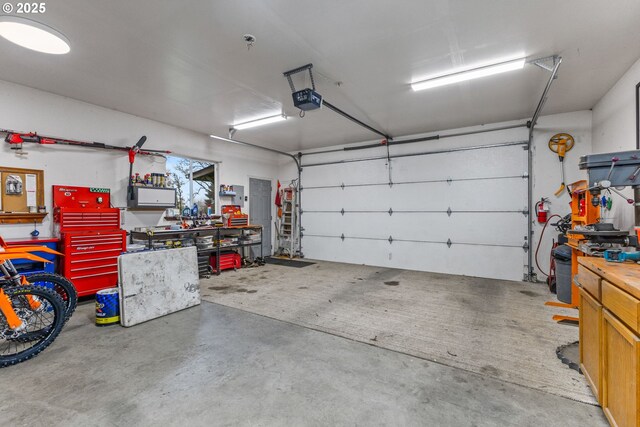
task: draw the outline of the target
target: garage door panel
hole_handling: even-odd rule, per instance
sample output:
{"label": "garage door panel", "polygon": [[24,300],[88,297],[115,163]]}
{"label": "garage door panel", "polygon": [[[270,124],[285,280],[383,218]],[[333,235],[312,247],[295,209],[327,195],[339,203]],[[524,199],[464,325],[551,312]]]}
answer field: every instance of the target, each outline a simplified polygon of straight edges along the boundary
{"label": "garage door panel", "polygon": [[397,213],[392,216],[385,214],[335,214],[319,213],[317,214],[305,214],[304,219],[305,235],[309,234],[331,236],[366,237],[387,238],[391,235],[394,239],[407,240],[446,241],[450,239],[455,242],[482,243],[496,243],[523,246],[525,234],[524,232],[519,235],[501,232],[501,230],[526,229],[527,216],[520,214],[503,213],[493,214],[452,214],[450,218],[445,214],[403,214]]}
{"label": "garage door panel", "polygon": [[334,188],[324,188],[320,189],[302,190],[303,207],[303,211],[334,210],[339,211],[344,207],[348,200],[348,195],[343,190]]}
{"label": "garage door panel", "polygon": [[[307,257],[334,261],[511,280],[522,280],[528,253],[523,249],[529,218],[523,214],[527,207],[527,152],[521,145],[413,157],[397,158],[391,160],[391,172],[394,185],[370,185],[388,182],[389,174],[385,160],[350,163],[303,168],[303,251]],[[310,187],[342,184],[344,188],[315,188]]]}
{"label": "garage door panel", "polygon": [[[524,272],[523,267],[526,255],[525,251],[508,248],[453,245],[449,248],[445,245],[428,243],[419,245],[397,242],[391,244],[387,242],[349,239],[328,239],[331,243],[327,244],[326,238],[305,238],[305,254],[307,258],[349,263],[371,265],[389,268],[399,268],[440,273],[492,278],[503,280],[521,280]],[[520,271],[512,269],[514,265],[519,267]]]}
{"label": "garage door panel", "polygon": [[[526,197],[527,181],[521,178],[484,181],[465,181],[449,183],[425,183],[415,184],[354,187],[310,189],[303,190],[304,206],[304,211],[330,210],[339,211],[343,208],[347,211],[362,210],[370,210],[387,211],[391,207],[394,211],[409,210],[461,210],[522,210],[526,207],[527,201]],[[520,195],[514,197],[506,195]]]}
{"label": "garage door panel", "polygon": [[374,160],[376,161],[359,162],[355,162],[343,164],[329,165],[303,168],[304,179],[303,188],[319,186],[338,186],[343,183],[348,184],[377,183],[382,182],[386,182],[385,176],[389,177],[386,164],[386,160]]}
{"label": "garage door panel", "polygon": [[438,179],[494,176],[495,171],[504,176],[521,175],[526,170],[527,158],[527,152],[522,145],[507,147],[503,147],[496,149],[489,149],[438,154],[427,156],[405,157],[392,159],[392,171],[395,181],[400,181],[426,179]]}

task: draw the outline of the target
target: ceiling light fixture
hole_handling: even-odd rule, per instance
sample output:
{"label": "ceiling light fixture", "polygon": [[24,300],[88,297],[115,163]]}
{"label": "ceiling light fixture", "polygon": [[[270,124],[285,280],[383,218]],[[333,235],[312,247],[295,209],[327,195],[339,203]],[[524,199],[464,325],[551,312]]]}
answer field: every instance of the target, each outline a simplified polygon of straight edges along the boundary
{"label": "ceiling light fixture", "polygon": [[33,20],[14,16],[2,16],[0,19],[0,36],[20,46],[39,52],[51,54],[65,54],[70,52],[70,45],[68,39],[62,34],[56,30],[48,26]]}
{"label": "ceiling light fixture", "polygon": [[267,117],[259,119],[233,125],[232,129],[239,130],[247,129],[255,127],[269,124],[285,120],[287,119],[287,116],[283,114],[279,114],[279,115]]}
{"label": "ceiling light fixture", "polygon": [[493,75],[515,70],[522,69],[525,64],[525,57],[519,59],[497,63],[485,66],[439,76],[410,83],[414,91],[423,90],[446,85]]}

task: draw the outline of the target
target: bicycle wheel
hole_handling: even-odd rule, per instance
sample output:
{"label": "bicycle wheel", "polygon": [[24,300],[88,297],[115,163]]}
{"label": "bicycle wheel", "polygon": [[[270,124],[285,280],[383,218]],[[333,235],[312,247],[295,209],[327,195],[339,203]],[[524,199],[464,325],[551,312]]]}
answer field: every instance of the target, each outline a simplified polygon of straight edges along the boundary
{"label": "bicycle wheel", "polygon": [[[16,331],[10,328],[4,314],[0,313],[0,368],[10,366],[27,360],[37,355],[53,342],[60,332],[64,324],[65,305],[59,295],[54,291],[39,286],[23,285],[24,286],[9,287],[3,289],[13,308],[25,327],[21,331]],[[32,307],[32,301],[39,303],[37,309]]]}
{"label": "bicycle wheel", "polygon": [[40,286],[52,289],[59,294],[63,301],[65,306],[65,322],[69,320],[76,308],[78,299],[77,292],[72,282],[62,275],[49,273],[36,273],[34,274],[25,275],[28,281],[31,285]]}

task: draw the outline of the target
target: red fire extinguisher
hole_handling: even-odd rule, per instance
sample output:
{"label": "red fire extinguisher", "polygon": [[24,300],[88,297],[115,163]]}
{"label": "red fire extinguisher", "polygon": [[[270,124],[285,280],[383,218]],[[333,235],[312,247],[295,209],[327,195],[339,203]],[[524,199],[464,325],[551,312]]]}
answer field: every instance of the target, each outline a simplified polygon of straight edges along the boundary
{"label": "red fire extinguisher", "polygon": [[541,200],[536,203],[535,206],[535,210],[537,217],[537,221],[542,224],[546,223],[549,210],[548,203],[548,199],[542,198],[541,199]]}

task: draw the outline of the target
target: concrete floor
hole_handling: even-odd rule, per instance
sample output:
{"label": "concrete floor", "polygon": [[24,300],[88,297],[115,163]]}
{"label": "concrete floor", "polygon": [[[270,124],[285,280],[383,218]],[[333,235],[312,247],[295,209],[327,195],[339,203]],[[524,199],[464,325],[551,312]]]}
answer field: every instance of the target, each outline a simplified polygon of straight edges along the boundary
{"label": "concrete floor", "polygon": [[253,426],[314,425],[505,426],[607,426],[600,408],[462,370],[204,301],[202,305],[127,329],[117,326],[98,328],[93,325],[94,307],[91,303],[82,305],[53,345],[32,361],[0,371],[2,426],[138,426],[249,425]]}
{"label": "concrete floor", "polygon": [[578,327],[559,325],[551,319],[553,314],[576,315],[575,311],[545,306],[544,302],[555,298],[544,284],[509,281],[321,261],[303,268],[274,265],[230,271],[201,281],[201,293],[204,300],[421,358],[590,404],[597,403],[583,376],[560,362],[556,355],[556,348],[578,340]]}

